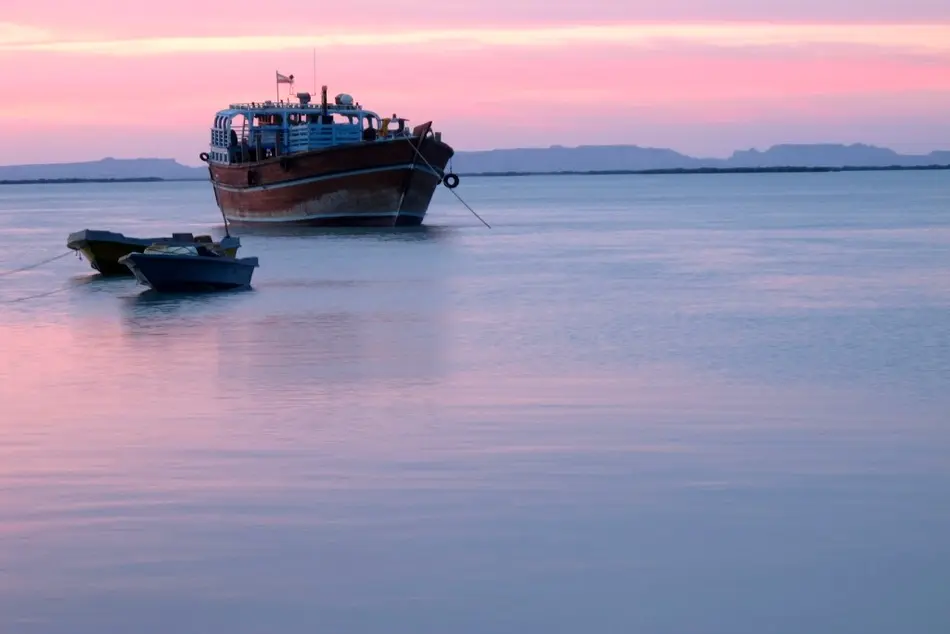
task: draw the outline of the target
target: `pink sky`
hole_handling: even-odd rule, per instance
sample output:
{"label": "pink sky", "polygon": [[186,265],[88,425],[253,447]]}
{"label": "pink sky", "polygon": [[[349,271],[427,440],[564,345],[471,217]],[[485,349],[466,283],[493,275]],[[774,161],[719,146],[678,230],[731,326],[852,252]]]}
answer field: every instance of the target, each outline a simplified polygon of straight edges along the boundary
{"label": "pink sky", "polygon": [[307,0],[285,0],[271,13],[260,2],[164,0],[147,11],[125,1],[6,0],[0,20],[0,120],[5,124],[0,164],[144,156],[172,157],[192,165],[206,148],[207,130],[215,111],[234,101],[273,98],[275,70],[296,75],[298,91],[312,89],[312,48],[318,50],[317,84],[327,83],[332,94],[345,91],[380,113],[396,112],[418,123],[431,119],[457,149],[614,143],[669,147],[696,155],[723,156],[734,150],[786,142],[870,142],[912,153],[950,147],[950,4],[944,0],[799,1],[778,9],[760,0],[668,0],[662,3],[633,0],[494,0],[390,3],[377,0],[320,5]]}

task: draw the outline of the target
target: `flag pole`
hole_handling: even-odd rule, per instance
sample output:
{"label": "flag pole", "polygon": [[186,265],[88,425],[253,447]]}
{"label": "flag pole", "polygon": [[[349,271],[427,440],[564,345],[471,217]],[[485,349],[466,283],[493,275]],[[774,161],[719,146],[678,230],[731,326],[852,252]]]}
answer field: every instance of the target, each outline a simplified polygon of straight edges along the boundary
{"label": "flag pole", "polygon": [[316,52],[314,46],[313,51],[313,93],[315,96],[316,88]]}
{"label": "flag pole", "polygon": [[277,98],[278,104],[280,100],[279,95],[279,72],[275,70],[275,85],[277,93]]}

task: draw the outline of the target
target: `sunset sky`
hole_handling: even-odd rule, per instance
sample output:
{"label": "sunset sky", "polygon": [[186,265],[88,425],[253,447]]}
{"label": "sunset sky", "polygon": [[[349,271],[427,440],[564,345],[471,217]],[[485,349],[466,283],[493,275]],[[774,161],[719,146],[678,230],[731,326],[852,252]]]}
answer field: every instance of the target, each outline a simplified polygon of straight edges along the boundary
{"label": "sunset sky", "polygon": [[5,0],[0,18],[0,118],[4,125],[0,164],[92,160],[104,157],[171,157],[192,165],[207,147],[207,131],[216,110],[236,101],[274,98],[274,71],[297,76],[296,90],[313,89],[313,48],[317,53],[317,85],[328,83],[331,95],[347,91],[366,106],[386,114],[395,112],[418,124],[430,119],[456,149],[617,143],[667,147],[696,155],[725,156],[733,150],[788,142],[870,142],[910,153],[950,148],[950,3],[946,0],[804,0],[776,2],[760,0],[511,0],[321,3],[305,0],[266,2],[243,0],[167,0],[147,5],[120,0]]}

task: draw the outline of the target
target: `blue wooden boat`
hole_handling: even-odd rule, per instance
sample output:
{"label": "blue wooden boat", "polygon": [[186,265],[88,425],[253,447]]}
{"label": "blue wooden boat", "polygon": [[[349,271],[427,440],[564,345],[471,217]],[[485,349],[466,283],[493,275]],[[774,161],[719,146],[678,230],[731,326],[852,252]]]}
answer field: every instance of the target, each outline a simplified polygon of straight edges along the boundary
{"label": "blue wooden boat", "polygon": [[141,253],[130,253],[120,258],[119,262],[126,266],[140,283],[160,292],[219,290],[249,287],[254,269],[259,266],[257,257],[236,258],[203,244],[175,244],[159,243],[148,247]]}
{"label": "blue wooden boat", "polygon": [[119,262],[120,258],[133,252],[142,253],[150,246],[157,243],[178,244],[205,244],[223,250],[225,254],[235,257],[240,245],[239,238],[228,236],[215,243],[210,236],[204,235],[196,236],[190,233],[173,233],[170,237],[140,238],[129,237],[117,232],[85,229],[70,234],[67,238],[67,247],[82,254],[93,269],[106,276],[130,275],[130,269]]}

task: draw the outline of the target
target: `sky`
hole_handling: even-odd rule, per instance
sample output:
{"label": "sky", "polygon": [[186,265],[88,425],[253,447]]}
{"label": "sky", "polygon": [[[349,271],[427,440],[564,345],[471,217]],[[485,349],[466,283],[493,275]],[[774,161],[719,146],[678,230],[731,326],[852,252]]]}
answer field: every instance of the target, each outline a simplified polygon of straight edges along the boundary
{"label": "sky", "polygon": [[912,154],[950,148],[950,3],[945,0],[716,0],[511,0],[318,3],[311,0],[284,0],[271,4],[250,0],[167,0],[147,6],[122,0],[4,0],[0,21],[0,121],[3,125],[0,164],[94,160],[101,158],[162,157],[197,165],[215,112],[234,102],[275,98],[275,71],[296,76],[296,92],[328,84],[331,96],[344,91],[380,114],[398,113],[416,124],[430,120],[456,150],[594,144],[628,144],[670,148],[697,156],[727,156],[734,150],[784,143],[874,143]]}

